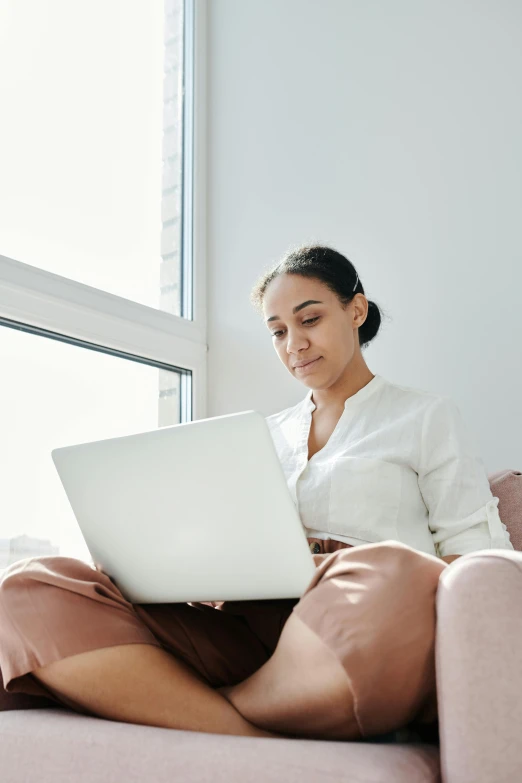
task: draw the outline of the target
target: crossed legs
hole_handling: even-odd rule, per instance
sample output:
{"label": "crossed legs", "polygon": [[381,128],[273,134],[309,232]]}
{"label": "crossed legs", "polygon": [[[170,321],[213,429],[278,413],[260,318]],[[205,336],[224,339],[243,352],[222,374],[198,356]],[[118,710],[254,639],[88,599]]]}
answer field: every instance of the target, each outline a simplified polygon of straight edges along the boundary
{"label": "crossed legs", "polygon": [[257,737],[310,736],[326,739],[355,737],[351,720],[351,696],[344,671],[335,657],[297,617],[291,616],[285,625],[277,648],[269,661],[243,683],[228,689],[213,689],[190,667],[158,647],[145,644],[118,645],[68,657],[34,670],[32,674],[64,702],[106,719],[186,730]]}
{"label": "crossed legs", "polygon": [[[23,607],[24,637],[13,631],[5,661],[16,660],[22,637],[29,651],[39,642],[32,629],[46,617],[48,625],[46,638],[58,638],[64,623],[65,608],[73,619],[77,608],[81,606],[84,627],[103,630],[105,645],[83,652],[76,640],[82,626],[71,636],[75,650],[60,659],[31,669],[32,676],[67,705],[112,720],[211,733],[264,737],[305,737],[321,739],[357,739],[365,736],[403,726],[434,693],[433,641],[434,637],[434,599],[439,573],[446,565],[432,556],[422,555],[399,543],[387,542],[335,552],[319,566],[307,591],[286,621],[271,657],[247,678],[233,686],[214,688],[195,668],[140,635],[117,642],[112,638],[114,600],[120,610],[131,611],[108,579],[66,558],[44,560],[10,572],[0,585],[0,615],[3,619],[3,641],[8,641],[7,623],[16,608]],[[104,604],[66,596],[74,592],[99,599],[103,587]],[[31,605],[27,604],[28,585],[35,589]],[[36,597],[41,614],[35,615],[32,609]],[[59,594],[55,588],[64,585],[66,589]]]}

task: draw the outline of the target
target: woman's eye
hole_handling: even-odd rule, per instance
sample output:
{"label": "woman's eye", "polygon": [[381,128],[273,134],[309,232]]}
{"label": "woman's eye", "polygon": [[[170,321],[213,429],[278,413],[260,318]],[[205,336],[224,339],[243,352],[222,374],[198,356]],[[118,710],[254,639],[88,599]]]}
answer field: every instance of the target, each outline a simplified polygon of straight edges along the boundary
{"label": "woman's eye", "polygon": [[[311,324],[317,321],[320,317],[319,316],[303,321],[303,325],[307,324]],[[277,337],[281,334],[283,330],[279,330],[271,334],[273,337]]]}

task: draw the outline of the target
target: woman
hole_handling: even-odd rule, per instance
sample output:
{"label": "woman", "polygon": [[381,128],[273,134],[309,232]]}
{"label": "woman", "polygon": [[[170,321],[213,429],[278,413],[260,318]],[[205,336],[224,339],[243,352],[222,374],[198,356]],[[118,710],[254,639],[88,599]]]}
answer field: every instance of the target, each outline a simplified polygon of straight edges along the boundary
{"label": "woman", "polygon": [[455,405],[448,398],[397,386],[370,372],[360,351],[378,334],[380,309],[367,299],[353,264],[333,249],[317,246],[297,249],[258,281],[251,298],[262,313],[281,361],[309,390],[302,403],[266,418],[317,565],[314,576],[300,600],[132,605],[106,575],[80,560],[64,557],[30,558],[8,567],[0,584],[0,667],[7,690],[43,695],[76,710],[114,720],[213,733],[268,737],[364,740],[408,727],[436,726],[437,714],[434,656],[435,599],[439,575],[457,556],[484,548],[513,548],[491,492],[482,462],[474,454]]}

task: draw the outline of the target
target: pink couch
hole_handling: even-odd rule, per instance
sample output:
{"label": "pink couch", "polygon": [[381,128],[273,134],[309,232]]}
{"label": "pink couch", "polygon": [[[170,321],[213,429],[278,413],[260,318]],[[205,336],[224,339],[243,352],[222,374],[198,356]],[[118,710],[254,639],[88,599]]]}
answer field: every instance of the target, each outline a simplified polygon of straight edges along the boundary
{"label": "pink couch", "polygon": [[48,783],[119,783],[123,781],[211,783],[327,783],[517,783],[522,780],[522,744],[519,737],[522,724],[522,619],[522,473],[506,469],[489,477],[493,495],[499,498],[499,511],[516,551],[486,550],[466,555],[442,573],[438,590],[436,656],[439,711],[439,736],[425,742],[405,731],[364,742],[350,742],[234,737],[127,724],[83,716],[35,698],[8,694],[0,687],[0,783],[18,783],[31,780]]}

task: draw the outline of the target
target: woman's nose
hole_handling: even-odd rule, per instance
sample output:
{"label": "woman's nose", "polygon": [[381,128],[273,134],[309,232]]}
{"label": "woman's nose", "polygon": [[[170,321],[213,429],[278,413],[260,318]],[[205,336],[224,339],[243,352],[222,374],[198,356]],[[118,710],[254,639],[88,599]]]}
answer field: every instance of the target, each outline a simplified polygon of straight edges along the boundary
{"label": "woman's nose", "polygon": [[299,350],[306,348],[308,344],[308,342],[306,338],[297,334],[291,335],[289,332],[287,340],[287,352],[297,354]]}

